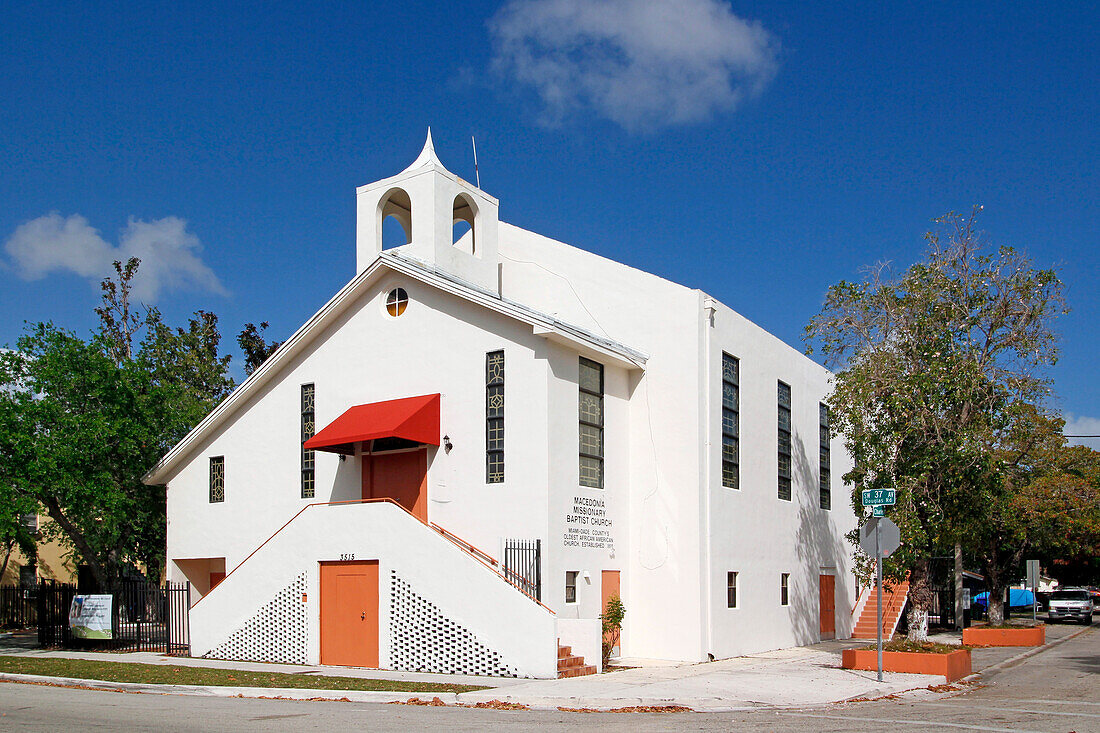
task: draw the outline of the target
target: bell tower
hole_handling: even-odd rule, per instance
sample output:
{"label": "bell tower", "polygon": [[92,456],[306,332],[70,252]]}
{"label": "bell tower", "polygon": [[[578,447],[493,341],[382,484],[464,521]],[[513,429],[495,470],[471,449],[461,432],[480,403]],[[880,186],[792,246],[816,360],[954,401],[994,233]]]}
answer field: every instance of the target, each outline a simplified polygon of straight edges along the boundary
{"label": "bell tower", "polygon": [[[363,272],[383,250],[382,229],[384,220],[391,215],[400,223],[406,235],[407,243],[393,249],[401,255],[418,260],[436,269],[499,295],[498,216],[498,201],[478,188],[447,170],[437,158],[429,128],[426,141],[420,154],[407,168],[397,175],[357,188],[357,272]],[[466,222],[470,229],[455,242],[454,227],[459,222]]]}

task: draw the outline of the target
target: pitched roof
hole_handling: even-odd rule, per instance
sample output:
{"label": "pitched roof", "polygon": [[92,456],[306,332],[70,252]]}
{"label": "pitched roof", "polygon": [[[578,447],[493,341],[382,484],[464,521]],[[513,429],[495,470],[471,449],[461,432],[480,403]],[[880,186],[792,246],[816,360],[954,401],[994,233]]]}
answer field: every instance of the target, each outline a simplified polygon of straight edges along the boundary
{"label": "pitched roof", "polygon": [[646,354],[512,301],[412,258],[391,251],[381,253],[373,262],[346,285],[288,339],[240,385],[152,467],[141,479],[149,485],[163,483],[167,475],[177,467],[202,440],[226,420],[258,390],[275,376],[318,335],[365,292],[385,270],[397,272],[443,291],[530,325],[534,334],[571,347],[580,352],[629,369],[643,369],[648,358]]}

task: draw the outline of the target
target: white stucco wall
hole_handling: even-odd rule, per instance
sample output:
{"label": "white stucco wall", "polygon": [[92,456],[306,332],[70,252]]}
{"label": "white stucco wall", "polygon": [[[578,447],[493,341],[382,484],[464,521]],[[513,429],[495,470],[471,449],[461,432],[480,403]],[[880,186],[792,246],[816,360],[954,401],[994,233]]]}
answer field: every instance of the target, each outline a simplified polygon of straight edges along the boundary
{"label": "white stucco wall", "polygon": [[[843,535],[857,524],[850,502],[850,491],[840,479],[852,467],[840,440],[834,437],[831,446],[831,510],[819,508],[819,404],[829,392],[829,372],[728,308],[717,303],[708,356],[709,392],[709,460],[711,582],[709,600],[712,611],[710,653],[719,658],[816,642],[820,639],[818,575],[836,575],[836,637],[849,637],[854,596],[850,573],[852,548]],[[722,352],[740,359],[740,489],[723,488],[721,478]],[[792,394],[792,500],[778,499],[777,472],[777,381],[788,383]],[[738,608],[727,608],[726,586],[728,570],[738,572]],[[789,606],[780,606],[781,573],[789,573]]]}
{"label": "white stucco wall", "polygon": [[[385,277],[227,421],[193,450],[190,458],[168,481],[168,559],[225,557],[228,571],[306,503],[359,499],[361,492],[361,459],[317,451],[316,498],[300,498],[300,384],[315,383],[317,426],[323,427],[352,405],[420,394],[441,392],[441,433],[449,435],[454,447],[451,452],[429,448],[428,518],[494,555],[501,537],[546,538],[545,510],[531,511],[532,507],[546,506],[548,482],[546,342],[523,325],[391,273]],[[503,484],[485,484],[485,352],[504,348],[506,363],[506,478]],[[225,502],[208,502],[208,461],[211,456],[225,456]],[[404,315],[394,319],[383,311],[384,294],[400,284],[412,299]],[[183,578],[170,566],[174,579]]]}
{"label": "white stucco wall", "polygon": [[[842,535],[856,524],[841,477],[850,467],[839,440],[832,441],[833,509],[817,508],[818,403],[829,391],[827,371],[720,303],[709,319],[706,294],[495,220],[496,200],[478,197],[480,225],[493,234],[476,262],[439,244],[450,235],[450,207],[461,180],[421,168],[406,176],[413,199],[414,243],[392,251],[472,282],[510,301],[646,354],[645,364],[601,357],[580,342],[537,336],[529,325],[385,268],[327,327],[214,430],[210,430],[168,477],[168,572],[182,580],[176,559],[225,557],[228,571],[310,500],[299,498],[299,390],[302,383],[315,383],[318,429],[355,404],[441,392],[441,433],[449,435],[454,450],[428,449],[428,518],[495,556],[506,538],[539,539],[543,542],[543,601],[563,619],[595,619],[601,611],[602,570],[619,570],[625,611],[621,655],[696,661],[817,641],[817,575],[837,574],[837,636],[850,633],[850,549]],[[604,489],[583,488],[578,481],[578,358],[582,352],[605,365]],[[485,484],[485,352],[505,349],[505,483]],[[741,489],[721,487],[721,351],[741,360]],[[793,397],[793,501],[776,497],[776,379],[791,384]],[[360,496],[360,459],[317,452],[317,502],[356,499]],[[400,182],[401,176],[360,189],[360,270],[367,273],[375,241],[375,199]],[[578,502],[601,504],[601,539],[587,547],[568,541]],[[207,498],[208,457],[226,456],[226,501],[212,505]],[[383,298],[396,285],[409,291],[410,307],[399,319],[384,314]],[[728,570],[740,572],[739,608],[726,609],[725,578]],[[578,570],[577,603],[564,604],[564,577],[567,570]],[[791,606],[779,607],[779,575],[789,571]],[[490,265],[499,267],[499,281],[489,282]],[[417,238],[427,230],[438,242]]]}
{"label": "white stucco wall", "polygon": [[440,610],[443,616],[476,635],[479,642],[495,652],[521,676],[551,678],[557,675],[556,623],[553,614],[501,580],[491,570],[391,503],[371,503],[309,507],[229,575],[215,591],[192,608],[190,618],[192,654],[200,657],[227,640],[298,574],[307,573],[308,593],[305,599],[309,656],[306,663],[319,664],[320,612],[320,562],[347,559],[379,561],[379,660],[382,667],[391,667],[389,578],[392,571]]}

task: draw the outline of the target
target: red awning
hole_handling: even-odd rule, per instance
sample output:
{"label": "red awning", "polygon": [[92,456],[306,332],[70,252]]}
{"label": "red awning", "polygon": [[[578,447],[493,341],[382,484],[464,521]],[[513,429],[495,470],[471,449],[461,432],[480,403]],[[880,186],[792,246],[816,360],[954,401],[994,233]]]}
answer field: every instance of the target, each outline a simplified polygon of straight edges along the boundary
{"label": "red awning", "polygon": [[414,442],[439,446],[440,442],[440,393],[353,406],[304,444],[305,448],[340,453],[353,453],[355,443],[382,438],[400,438]]}

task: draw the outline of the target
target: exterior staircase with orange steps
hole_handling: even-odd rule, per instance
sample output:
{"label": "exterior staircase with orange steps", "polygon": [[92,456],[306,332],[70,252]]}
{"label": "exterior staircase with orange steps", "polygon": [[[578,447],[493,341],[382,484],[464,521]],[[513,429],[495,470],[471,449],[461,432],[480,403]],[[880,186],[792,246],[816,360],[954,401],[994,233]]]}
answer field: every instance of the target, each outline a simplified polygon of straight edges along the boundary
{"label": "exterior staircase with orange steps", "polygon": [[[887,640],[891,638],[897,626],[904,608],[908,593],[909,585],[907,581],[883,587],[883,638]],[[877,639],[876,629],[878,604],[876,588],[872,586],[867,589],[868,596],[853,630],[852,637],[859,639]]]}
{"label": "exterior staircase with orange steps", "polygon": [[572,647],[558,644],[558,679],[597,674],[597,667],[593,665],[585,665],[584,656],[572,655]]}

